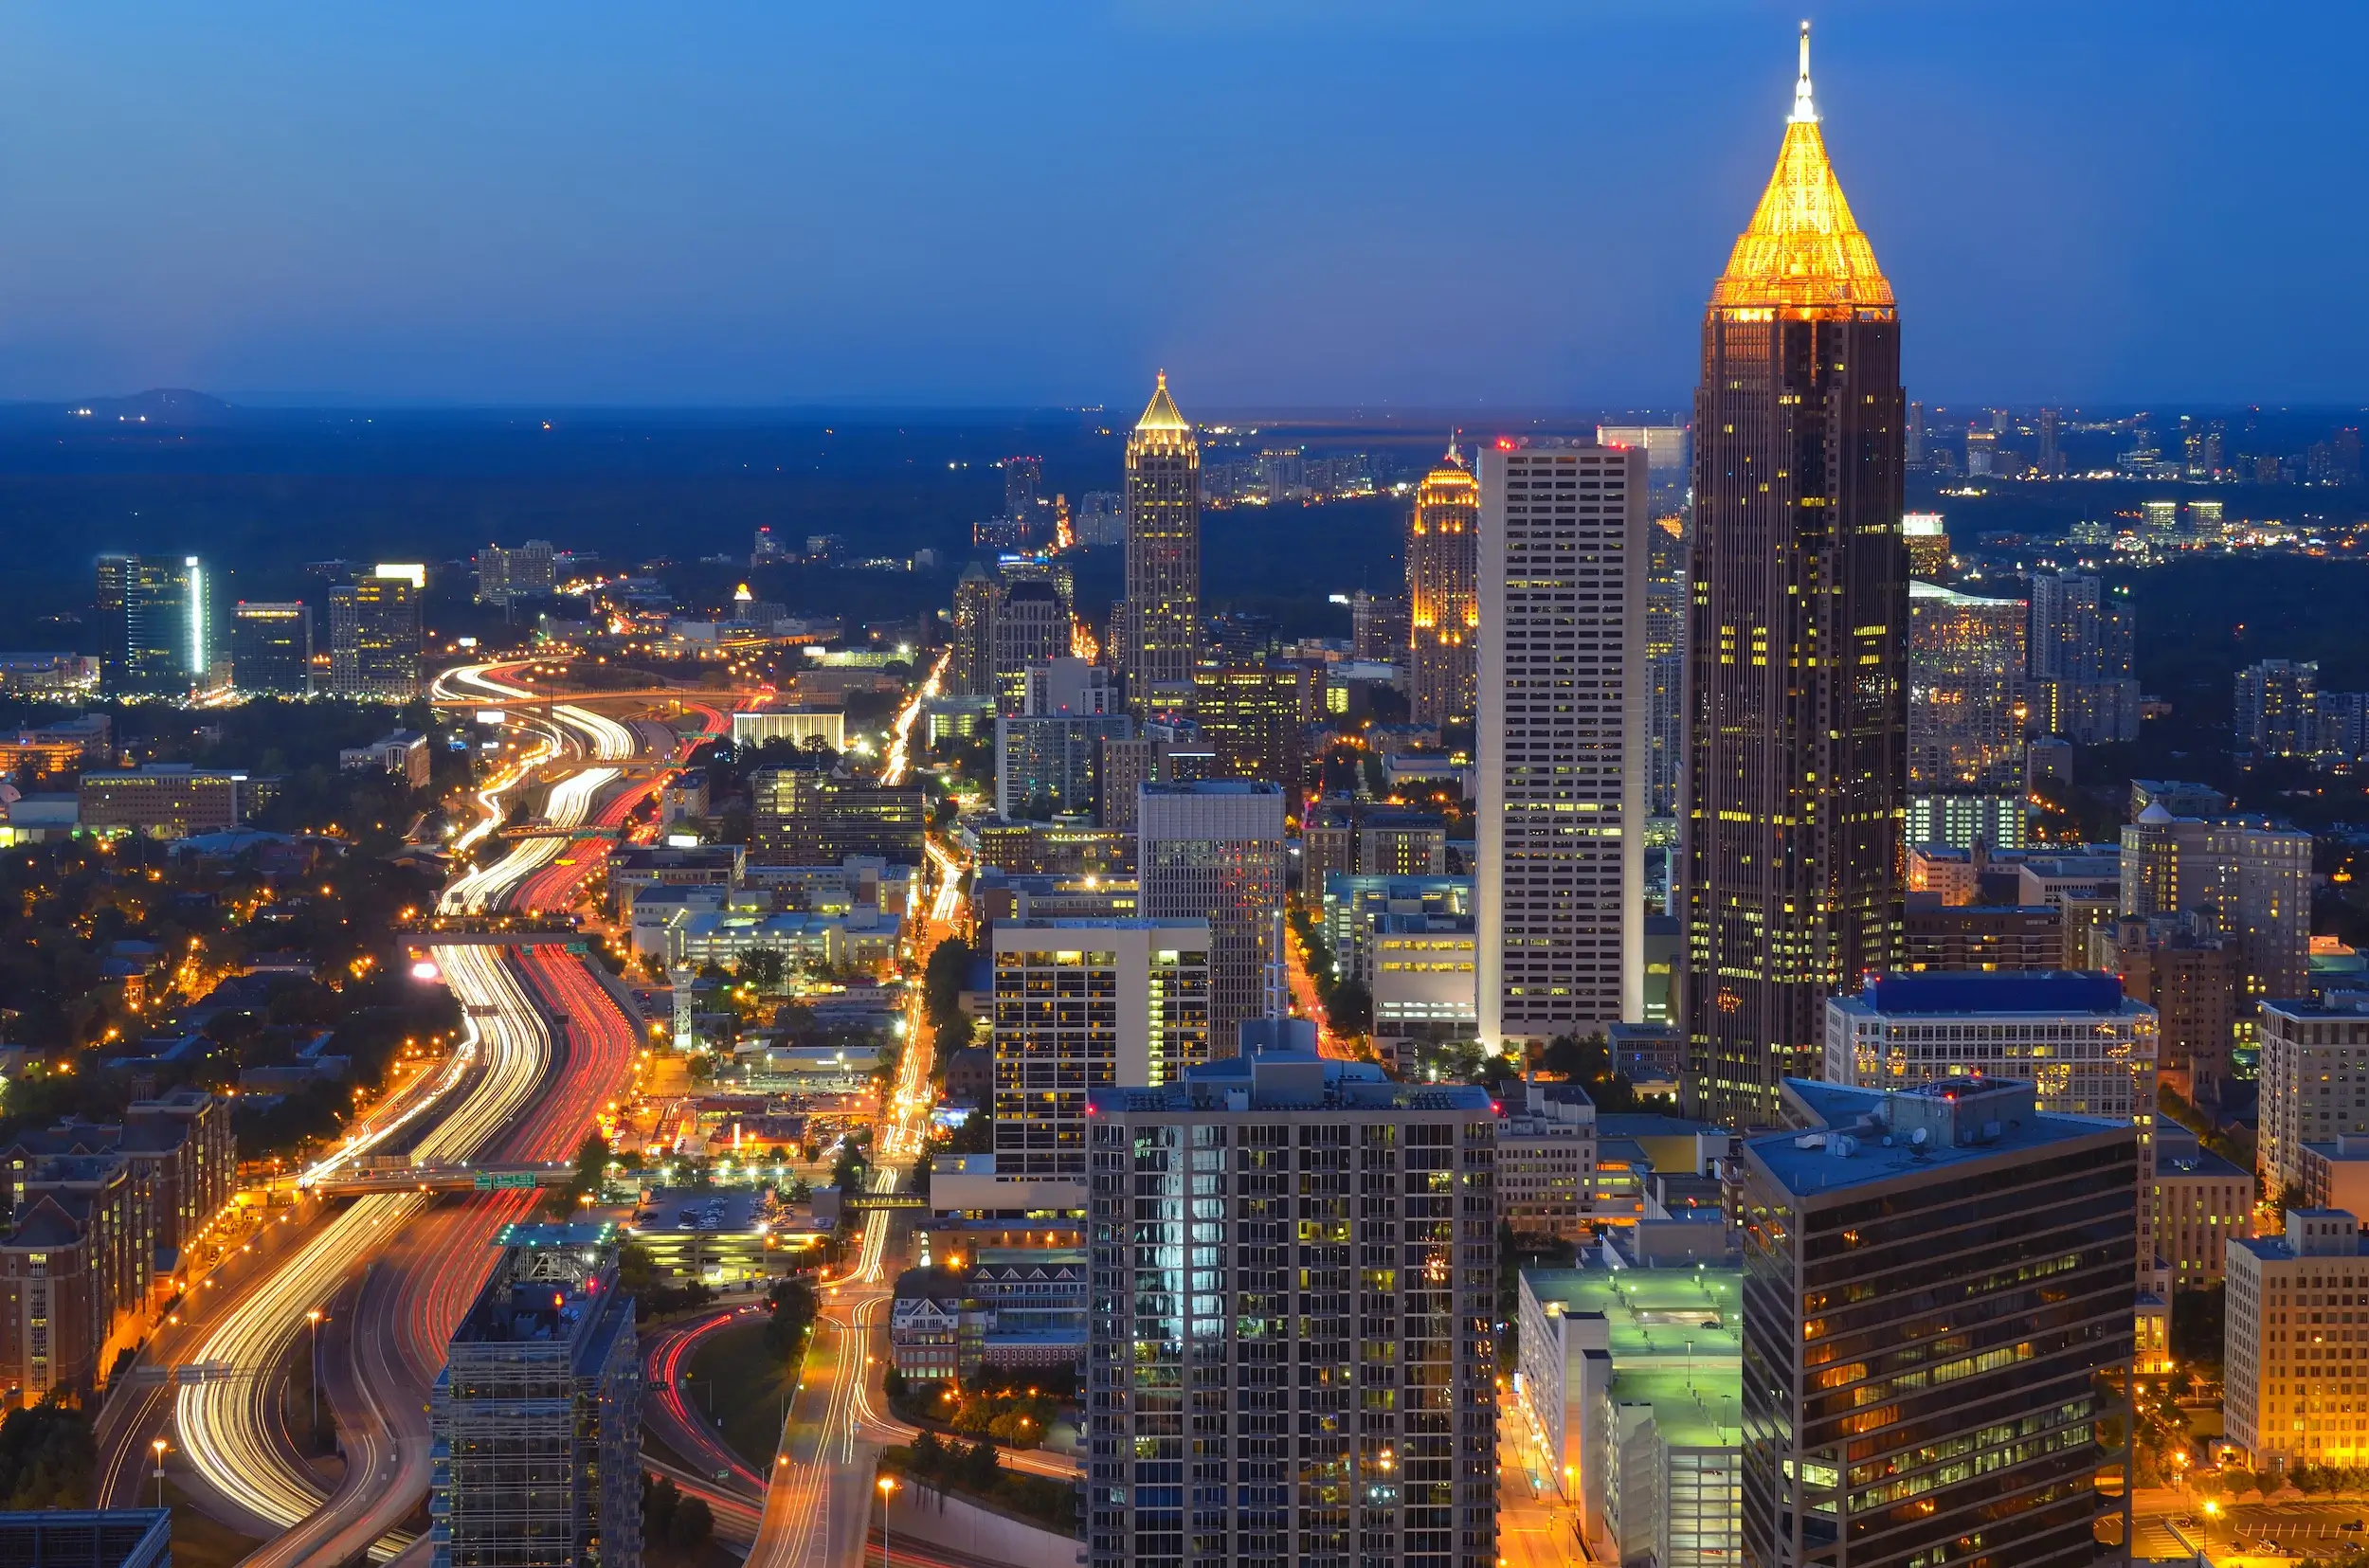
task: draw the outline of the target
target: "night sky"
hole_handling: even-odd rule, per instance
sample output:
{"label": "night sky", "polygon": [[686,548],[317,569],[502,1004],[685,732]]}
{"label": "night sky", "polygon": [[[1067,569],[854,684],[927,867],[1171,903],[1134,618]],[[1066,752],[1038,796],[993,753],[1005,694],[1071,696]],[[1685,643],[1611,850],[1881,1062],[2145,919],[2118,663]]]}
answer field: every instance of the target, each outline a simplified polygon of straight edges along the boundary
{"label": "night sky", "polygon": [[[0,17],[0,398],[55,399],[184,385],[251,402],[690,405],[870,402],[973,406],[1142,402],[1152,368],[1166,365],[1188,413],[1232,406],[1564,407],[1679,403],[1691,388],[1701,304],[1773,161],[1791,97],[1796,10],[1714,0],[1403,3],[832,6],[775,3],[682,8],[573,4],[13,8]],[[1821,7],[1813,73],[1837,172],[1900,297],[1910,393],[1935,402],[2343,403],[2367,398],[2369,206],[2361,198],[2369,6],[1904,4]]]}

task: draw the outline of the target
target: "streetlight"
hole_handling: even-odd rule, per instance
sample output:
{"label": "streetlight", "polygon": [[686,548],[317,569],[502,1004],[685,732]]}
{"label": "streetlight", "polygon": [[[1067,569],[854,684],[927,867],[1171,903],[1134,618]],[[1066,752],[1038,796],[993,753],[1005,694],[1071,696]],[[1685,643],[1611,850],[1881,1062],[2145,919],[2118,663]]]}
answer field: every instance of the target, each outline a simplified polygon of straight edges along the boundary
{"label": "streetlight", "polygon": [[307,1315],[311,1327],[311,1358],[312,1432],[308,1435],[308,1442],[316,1439],[318,1431],[318,1391],[319,1372],[317,1333],[323,1313],[316,1307],[309,1310]]}
{"label": "streetlight", "polygon": [[2211,1532],[2213,1521],[2219,1516],[2220,1508],[2218,1502],[2210,1498],[2203,1502],[2203,1512],[2205,1517],[2204,1533],[2204,1557],[2209,1562],[2211,1556]]}
{"label": "streetlight", "polygon": [[157,1507],[162,1510],[166,1505],[164,1492],[165,1474],[164,1458],[169,1446],[166,1438],[159,1436],[151,1442],[154,1459],[154,1477],[157,1487]]}
{"label": "streetlight", "polygon": [[882,1568],[890,1568],[890,1505],[898,1485],[893,1476],[881,1475],[877,1483],[883,1498],[882,1530],[883,1540]]}

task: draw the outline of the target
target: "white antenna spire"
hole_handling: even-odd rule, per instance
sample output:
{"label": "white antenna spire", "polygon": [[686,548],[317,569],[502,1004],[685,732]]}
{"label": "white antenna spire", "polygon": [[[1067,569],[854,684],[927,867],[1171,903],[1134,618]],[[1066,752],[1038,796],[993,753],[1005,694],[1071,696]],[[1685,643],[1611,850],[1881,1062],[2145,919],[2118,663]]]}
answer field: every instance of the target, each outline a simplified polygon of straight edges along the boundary
{"label": "white antenna spire", "polygon": [[1800,23],[1799,45],[1799,63],[1795,104],[1789,121],[1799,123],[1816,123],[1818,119],[1813,99],[1809,60],[1810,39],[1810,22],[1805,19]]}

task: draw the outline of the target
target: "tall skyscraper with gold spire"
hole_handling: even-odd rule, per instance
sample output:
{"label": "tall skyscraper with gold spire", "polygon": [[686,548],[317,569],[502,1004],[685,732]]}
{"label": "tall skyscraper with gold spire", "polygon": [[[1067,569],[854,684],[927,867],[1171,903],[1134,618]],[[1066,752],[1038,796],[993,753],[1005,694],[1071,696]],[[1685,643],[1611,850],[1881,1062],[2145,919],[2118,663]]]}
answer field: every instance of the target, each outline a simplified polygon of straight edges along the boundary
{"label": "tall skyscraper with gold spire", "polygon": [[1475,712],[1475,635],[1478,622],[1476,539],[1480,500],[1478,486],[1452,441],[1442,462],[1426,476],[1418,490],[1408,530],[1405,567],[1410,627],[1408,685],[1411,719],[1421,726],[1472,721]]}
{"label": "tall skyscraper with gold spire", "polygon": [[1907,793],[1907,564],[1900,531],[1905,419],[1894,296],[1831,170],[1812,96],[1806,23],[1795,101],[1774,172],[1709,302],[1696,402],[1685,854],[1690,1089],[1697,1111],[1737,1125],[1777,1124],[1779,1079],[1817,1074],[1826,996],[1903,959],[1904,893],[1901,838]]}
{"label": "tall skyscraper with gold spire", "polygon": [[1137,712],[1190,705],[1200,649],[1200,583],[1199,453],[1193,431],[1170,397],[1163,370],[1149,404],[1130,437],[1126,453],[1127,481],[1126,601],[1120,665],[1127,678],[1129,705]]}

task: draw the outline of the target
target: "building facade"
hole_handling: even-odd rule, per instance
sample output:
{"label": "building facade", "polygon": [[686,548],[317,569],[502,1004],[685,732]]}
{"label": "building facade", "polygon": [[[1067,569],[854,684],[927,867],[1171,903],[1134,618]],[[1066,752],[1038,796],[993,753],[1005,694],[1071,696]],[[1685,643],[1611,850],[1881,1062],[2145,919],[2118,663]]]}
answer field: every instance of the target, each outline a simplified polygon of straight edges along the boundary
{"label": "building facade", "polygon": [[2292,1000],[2265,1001],[2258,1011],[2260,1050],[2257,1071],[2260,1100],[2258,1166],[2275,1195],[2305,1190],[2306,1144],[2331,1142],[2342,1136],[2369,1134],[2369,1008]]}
{"label": "building facade", "polygon": [[2021,784],[2025,714],[2023,685],[2027,606],[2023,601],[1972,595],[1913,580],[1909,591],[1909,780],[1912,790],[2001,790]]}
{"label": "building facade", "polygon": [[995,622],[1001,589],[977,562],[967,567],[954,588],[951,648],[946,688],[951,696],[992,697],[995,693]]}
{"label": "building facade", "polygon": [[338,696],[407,702],[421,693],[422,604],[425,577],[422,567],[381,565],[371,574],[331,588],[331,691]]}
{"label": "building facade", "polygon": [[617,1289],[613,1239],[606,1225],[515,1225],[500,1232],[501,1259],[453,1334],[444,1369],[431,1389],[430,1561],[438,1568],[497,1563],[515,1568],[570,1568],[594,1561],[606,1568],[638,1568],[642,1557],[640,1450],[642,1363],[636,1346],[634,1296]]}
{"label": "building facade", "polygon": [[1282,917],[1286,892],[1285,800],[1281,787],[1267,782],[1220,780],[1183,784],[1146,784],[1138,788],[1136,858],[1140,914],[1148,921],[1204,920],[1209,931],[1209,1025],[1212,1055],[1234,1054],[1240,1027],[1247,1020],[1282,1014]]}
{"label": "building facade", "polygon": [[1434,726],[1471,721],[1476,711],[1476,648],[1478,632],[1477,557],[1479,494],[1477,483],[1452,442],[1445,460],[1427,474],[1418,489],[1408,525],[1405,562],[1410,644],[1406,652],[1409,713],[1414,724]]}
{"label": "building facade", "polygon": [[2134,639],[2131,612],[2097,576],[2068,571],[2034,574],[2031,580],[2027,666],[2033,726],[2038,730],[2086,745],[2136,740],[2140,719],[2138,684],[2133,676]]}
{"label": "building facade", "polygon": [[1097,1088],[1152,1088],[1179,1080],[1186,1068],[1210,1059],[1210,926],[1205,920],[1027,920],[998,923],[992,934],[995,1155],[1000,1176],[1081,1180],[1086,1176],[1086,1096]]}
{"label": "building facade", "polygon": [[1242,1561],[1385,1562],[1409,1568],[1497,1568],[1496,1414],[1491,1320],[1495,1284],[1492,1110],[1478,1087],[1391,1084],[1375,1068],[1287,1051],[1216,1061],[1162,1089],[1097,1090],[1092,1097],[1086,1560],[1094,1568],[1232,1568]]}
{"label": "building facade", "polygon": [[1199,451],[1192,428],[1177,409],[1161,372],[1152,398],[1130,437],[1126,455],[1128,522],[1120,665],[1128,678],[1128,701],[1137,712],[1190,704],[1192,683],[1201,650],[1200,602],[1201,568]]}
{"label": "building facade", "polygon": [[1480,1038],[1539,1040],[1641,1018],[1647,694],[1644,646],[1646,453],[1637,448],[1587,446],[1485,451],[1480,456],[1479,622],[1476,824]]}
{"label": "building facade", "polygon": [[1900,857],[1907,782],[1908,572],[1902,536],[1904,403],[1895,299],[1831,169],[1812,99],[1804,37],[1802,69],[1776,170],[1712,294],[1703,328],[1702,377],[1696,396],[1688,790],[1681,824],[1688,932],[1686,1019],[1692,1053],[1691,1093],[1701,1112],[1741,1126],[1773,1123],[1781,1080],[1802,1073],[1819,1054],[1824,1000],[1863,974],[1899,966],[1903,912]]}
{"label": "building facade", "polygon": [[102,689],[111,694],[177,695],[204,683],[209,672],[212,645],[208,621],[207,574],[198,557],[106,554],[98,561],[96,600]]}
{"label": "building facade", "polygon": [[312,608],[300,602],[240,602],[234,606],[229,629],[233,684],[243,692],[282,694],[310,694],[314,689]]}
{"label": "building facade", "polygon": [[2358,1216],[2337,1209],[2288,1209],[2283,1235],[2234,1240],[2228,1248],[2224,1327],[2224,1420],[2226,1434],[2256,1470],[2277,1473],[2304,1465],[2356,1466],[2369,1459],[2369,1424],[2362,1420],[2363,1379],[2350,1358],[2357,1330],[2335,1326],[2347,1313],[2327,1310],[2369,1292],[2369,1255],[2364,1257]]}
{"label": "building facade", "polygon": [[1796,1121],[1811,1129],[1745,1139],[1740,1197],[1745,1230],[1743,1561],[1757,1565],[1829,1563],[1885,1568],[1963,1559],[2019,1565],[2089,1564],[2103,1559],[2102,1539],[2129,1540],[2129,1496],[2098,1486],[2098,1472],[2129,1457],[2100,1443],[2102,1426],[2128,1423],[2128,1407],[2107,1384],[2133,1358],[2138,1134],[2130,1125],[2040,1114],[2029,1083],[1934,1084],[1887,1093],[1796,1080],[1783,1087]]}

